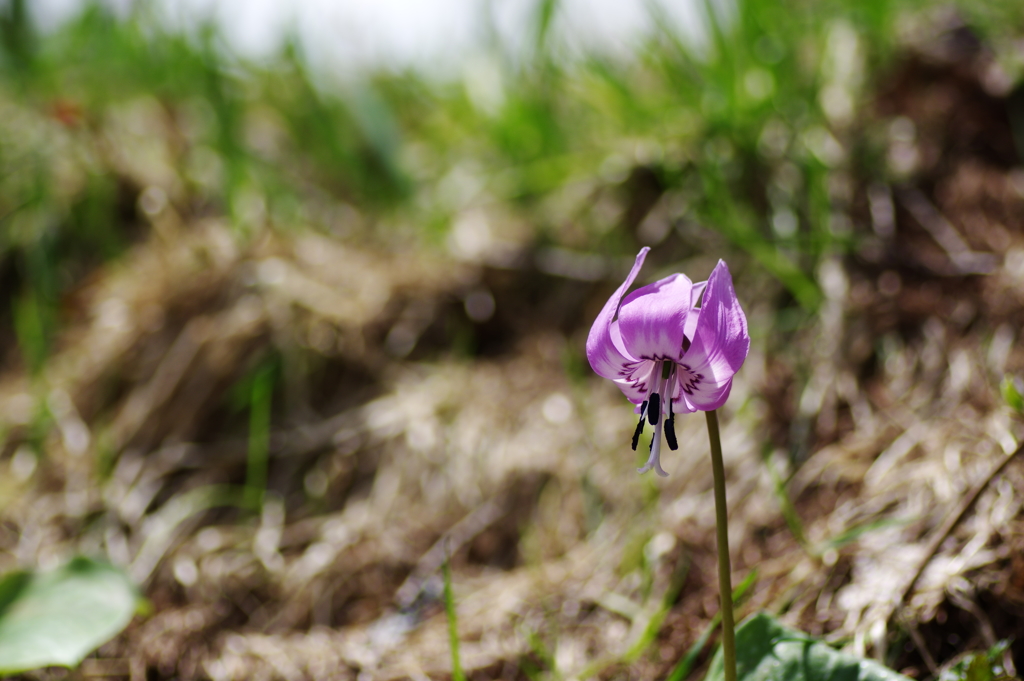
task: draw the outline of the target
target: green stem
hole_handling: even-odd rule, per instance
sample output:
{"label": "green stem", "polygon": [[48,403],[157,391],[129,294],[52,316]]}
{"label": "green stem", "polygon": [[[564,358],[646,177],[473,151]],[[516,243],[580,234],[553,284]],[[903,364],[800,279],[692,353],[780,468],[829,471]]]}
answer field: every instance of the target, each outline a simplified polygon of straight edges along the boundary
{"label": "green stem", "polygon": [[706,412],[710,444],[714,484],[721,609],[722,619],[722,644],[725,681],[736,681],[737,676],[731,578],[727,524],[728,520],[724,467],[717,412],[713,410]]}

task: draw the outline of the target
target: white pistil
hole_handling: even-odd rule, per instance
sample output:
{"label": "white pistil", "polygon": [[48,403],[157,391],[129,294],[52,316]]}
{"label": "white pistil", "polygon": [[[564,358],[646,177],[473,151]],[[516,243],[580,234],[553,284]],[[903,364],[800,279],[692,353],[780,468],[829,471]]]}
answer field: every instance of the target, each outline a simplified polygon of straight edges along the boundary
{"label": "white pistil", "polygon": [[642,474],[652,469],[661,477],[667,477],[668,473],[661,468],[660,461],[660,454],[662,434],[664,419],[661,419],[655,428],[652,441],[649,458],[643,467],[637,469],[638,473]]}

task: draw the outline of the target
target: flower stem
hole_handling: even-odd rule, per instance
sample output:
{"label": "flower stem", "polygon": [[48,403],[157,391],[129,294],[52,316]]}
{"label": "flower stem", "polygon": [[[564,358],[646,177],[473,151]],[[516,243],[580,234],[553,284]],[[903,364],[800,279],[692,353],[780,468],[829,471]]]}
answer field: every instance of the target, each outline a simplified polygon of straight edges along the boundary
{"label": "flower stem", "polygon": [[736,681],[737,676],[731,578],[727,523],[728,517],[725,482],[725,475],[717,412],[712,410],[706,412],[710,444],[714,483],[719,574],[722,623],[722,646],[724,662],[724,681]]}

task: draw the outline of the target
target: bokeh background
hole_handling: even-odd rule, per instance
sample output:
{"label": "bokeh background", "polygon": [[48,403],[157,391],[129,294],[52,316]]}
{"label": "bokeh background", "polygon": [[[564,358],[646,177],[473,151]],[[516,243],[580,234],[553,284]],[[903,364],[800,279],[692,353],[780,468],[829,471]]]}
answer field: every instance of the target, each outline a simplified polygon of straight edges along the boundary
{"label": "bokeh background", "polygon": [[722,414],[730,499],[733,565],[742,615],[766,608],[792,625],[920,679],[935,678],[964,654],[1013,638],[1002,663],[1024,669],[1024,466],[1017,461],[1024,383],[1024,4],[992,0],[742,0],[702,3],[465,2],[367,3],[39,2],[3,0],[0,16],[0,570],[52,568],[83,554],[123,568],[148,600],[148,609],[74,671],[43,669],[25,678],[238,679],[439,679],[453,674],[440,568],[449,555],[462,663],[470,679],[686,679],[701,676],[713,650],[717,592],[708,441],[700,415],[679,418],[680,451],[666,454],[667,480],[633,473],[645,457],[628,449],[634,416],[619,391],[591,373],[582,348],[591,322],[644,244],[653,247],[642,283],[679,270],[698,282],[726,258],[751,325],[752,350]]}

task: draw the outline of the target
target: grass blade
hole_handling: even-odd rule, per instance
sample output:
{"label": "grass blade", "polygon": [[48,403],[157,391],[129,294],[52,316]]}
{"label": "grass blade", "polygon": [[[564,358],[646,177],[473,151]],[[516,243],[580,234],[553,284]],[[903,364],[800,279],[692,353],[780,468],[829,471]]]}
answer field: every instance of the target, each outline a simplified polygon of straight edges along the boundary
{"label": "grass blade", "polygon": [[461,665],[459,651],[459,644],[457,620],[451,583],[450,556],[446,558],[442,566],[444,586],[444,601],[449,630],[449,639],[452,661],[452,681],[466,681]]}

